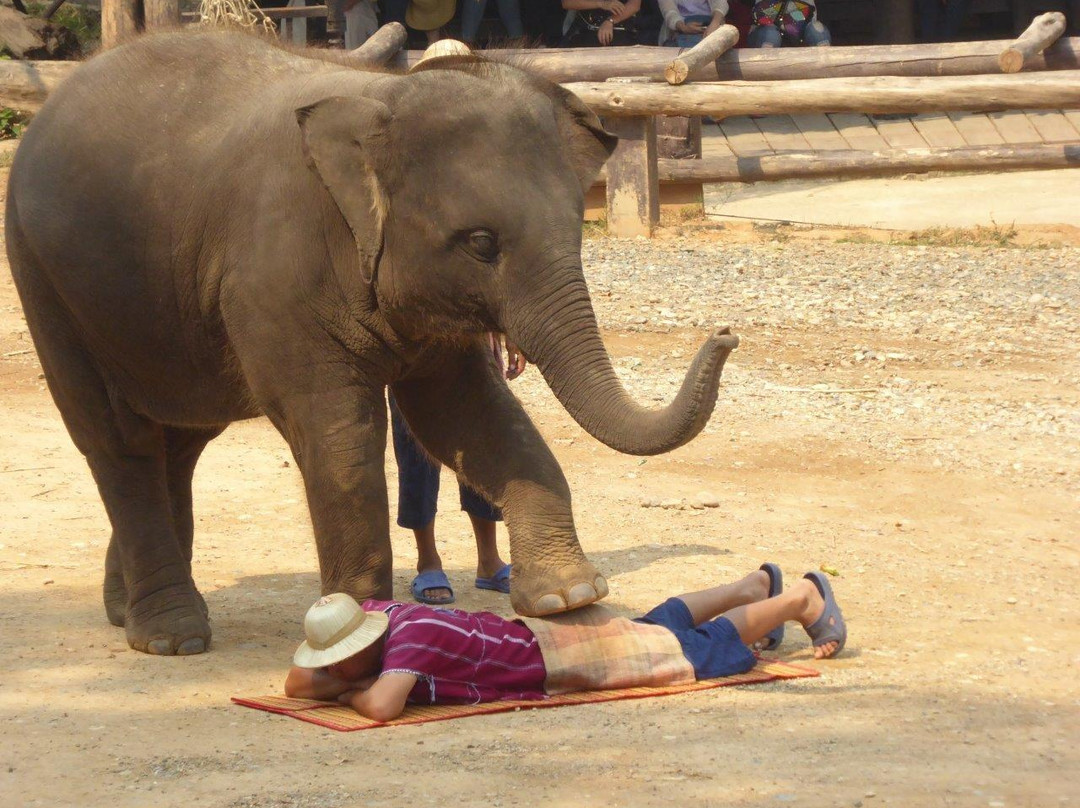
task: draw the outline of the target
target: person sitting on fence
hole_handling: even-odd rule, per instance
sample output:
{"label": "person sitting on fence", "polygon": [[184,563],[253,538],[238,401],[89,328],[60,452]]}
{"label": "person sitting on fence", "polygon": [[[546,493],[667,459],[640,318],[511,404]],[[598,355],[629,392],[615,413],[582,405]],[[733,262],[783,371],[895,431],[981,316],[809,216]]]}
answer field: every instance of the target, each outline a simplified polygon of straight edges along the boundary
{"label": "person sitting on fence", "polygon": [[777,645],[785,620],[798,621],[810,636],[817,659],[835,656],[843,649],[847,634],[845,622],[825,574],[811,571],[787,591],[782,591],[780,567],[769,563],[737,582],[671,598],[636,620],[618,617],[597,604],[553,617],[509,621],[488,612],[470,612],[367,599],[362,606],[347,594],[337,593],[322,598],[309,609],[304,621],[306,639],[297,650],[284,688],[287,697],[337,700],[376,722],[396,719],[408,704],[454,704],[514,700],[536,700],[572,691],[683,684],[749,671],[757,662],[749,647],[766,639]]}
{"label": "person sitting on fence", "polygon": [[724,23],[729,10],[728,0],[659,0],[659,9],[663,19],[663,25],[660,31],[659,44],[679,47],[683,49],[690,48],[699,43],[703,37],[713,32]]}
{"label": "person sitting on fence", "polygon": [[[476,48],[476,42],[481,23],[487,4],[487,0],[462,0],[461,13],[461,39],[472,48]],[[498,13],[506,33],[506,37],[512,40],[523,40],[524,32],[519,0],[497,0]]]}
{"label": "person sitting on fence", "polygon": [[[391,392],[389,399],[393,448],[398,470],[398,526],[413,530],[417,551],[417,574],[411,584],[411,594],[417,602],[432,605],[448,605],[456,600],[451,584],[443,569],[435,538],[435,525],[441,466],[426,453],[413,436]],[[509,594],[510,565],[502,560],[497,546],[496,523],[502,520],[501,511],[468,486],[459,482],[460,508],[469,515],[477,548],[476,588]],[[499,334],[490,334],[488,338],[492,353],[492,361],[508,381],[516,378],[525,370],[526,360],[518,348],[506,339],[507,362],[503,361],[503,341]]]}
{"label": "person sitting on fence", "polygon": [[826,46],[831,44],[831,34],[818,18],[815,0],[759,0],[753,6],[753,25],[748,36],[748,43],[751,47],[772,48],[790,45]]}
{"label": "person sitting on fence", "polygon": [[639,26],[638,14],[643,0],[562,0],[562,7],[568,11],[564,22],[562,47],[571,47],[645,44],[642,38],[649,35]]}

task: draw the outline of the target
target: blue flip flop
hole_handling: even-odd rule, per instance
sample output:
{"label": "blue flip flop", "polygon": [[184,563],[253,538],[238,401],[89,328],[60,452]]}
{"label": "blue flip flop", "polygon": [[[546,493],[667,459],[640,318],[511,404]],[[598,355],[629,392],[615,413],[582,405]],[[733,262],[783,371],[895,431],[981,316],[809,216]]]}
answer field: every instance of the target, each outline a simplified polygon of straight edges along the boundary
{"label": "blue flip flop", "polygon": [[[781,569],[775,563],[765,563],[759,568],[769,574],[770,582],[768,597],[772,598],[781,594],[783,590],[783,581]],[[761,643],[760,650],[767,651],[775,649],[783,642],[785,627],[781,624],[763,637]]]}
{"label": "blue flip flop", "polygon": [[840,608],[835,599],[827,576],[820,572],[815,571],[807,573],[804,577],[811,580],[815,585],[823,597],[825,604],[824,612],[819,619],[805,629],[815,647],[821,646],[827,643],[838,642],[837,650],[830,656],[834,657],[840,653],[844,647],[847,635],[846,626]]}
{"label": "blue flip flop", "polygon": [[510,593],[510,581],[511,565],[507,564],[494,575],[486,578],[478,576],[475,580],[475,585],[477,589],[496,591],[505,594]]}
{"label": "blue flip flop", "polygon": [[[411,584],[411,592],[413,597],[417,602],[428,605],[441,606],[453,603],[455,599],[451,585],[443,570],[430,570],[419,574],[414,578]],[[450,591],[450,597],[441,599],[430,597],[424,594],[427,590],[444,588]]]}

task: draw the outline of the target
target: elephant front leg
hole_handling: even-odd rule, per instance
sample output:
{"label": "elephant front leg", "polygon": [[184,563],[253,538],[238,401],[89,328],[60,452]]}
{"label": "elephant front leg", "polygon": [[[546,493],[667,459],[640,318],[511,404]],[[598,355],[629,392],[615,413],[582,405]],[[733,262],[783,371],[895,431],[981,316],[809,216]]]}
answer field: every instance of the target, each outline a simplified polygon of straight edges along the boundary
{"label": "elephant front leg", "polygon": [[274,419],[289,442],[303,478],[315,535],[320,568],[322,593],[345,592],[360,601],[369,598],[388,599],[392,597],[392,550],[390,544],[384,458],[386,439],[386,413],[382,386],[376,389],[349,387],[291,399]]}
{"label": "elephant front leg", "polygon": [[431,454],[458,473],[468,484],[502,509],[509,536],[512,563],[511,600],[515,612],[528,616],[541,616],[573,609],[604,598],[608,591],[606,580],[583,554],[575,531],[569,487],[558,463],[522,407],[499,376],[485,349],[478,345],[464,354],[449,352],[434,358],[429,368],[393,385],[394,395],[414,435]]}

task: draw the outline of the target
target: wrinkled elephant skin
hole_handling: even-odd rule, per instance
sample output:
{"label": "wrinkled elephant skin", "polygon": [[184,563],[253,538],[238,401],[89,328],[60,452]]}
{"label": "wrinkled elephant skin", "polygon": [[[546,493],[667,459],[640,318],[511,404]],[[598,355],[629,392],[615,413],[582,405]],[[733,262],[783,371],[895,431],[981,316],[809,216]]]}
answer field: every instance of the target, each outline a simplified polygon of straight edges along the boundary
{"label": "wrinkled elephant skin", "polygon": [[31,125],[13,161],[6,210],[7,247],[12,270],[51,393],[99,488],[113,531],[105,563],[105,612],[137,650],[166,655],[204,652],[212,637],[206,606],[192,580],[191,478],[202,449],[232,421],[265,414],[288,442],[302,474],[316,539],[323,590],[386,598],[392,596],[392,561],[384,471],[387,386],[423,446],[504,511],[513,563],[511,603],[520,614],[539,615],[574,608],[605,596],[608,584],[578,546],[566,480],[552,454],[490,360],[483,334],[504,331],[535,363],[565,407],[591,434],[619,451],[648,454],[669,450],[697,435],[712,412],[723,362],[738,340],[723,329],[700,349],[675,400],[662,411],[643,410],[621,388],[598,332],[580,261],[583,194],[616,143],[577,97],[523,72],[470,57],[434,59],[407,75],[368,72],[317,53],[289,52],[254,37],[220,32],[152,35],[104,53],[82,66],[55,92]]}

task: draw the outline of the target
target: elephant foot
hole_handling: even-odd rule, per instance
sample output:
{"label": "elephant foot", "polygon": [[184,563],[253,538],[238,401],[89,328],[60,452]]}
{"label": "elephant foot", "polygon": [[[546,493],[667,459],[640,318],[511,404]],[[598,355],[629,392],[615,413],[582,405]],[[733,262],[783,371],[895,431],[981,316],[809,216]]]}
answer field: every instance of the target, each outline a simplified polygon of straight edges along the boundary
{"label": "elephant foot", "polygon": [[[119,627],[125,626],[128,603],[128,596],[122,573],[106,572],[103,587],[103,598],[107,619],[113,625]],[[196,588],[195,595],[204,617],[209,618],[209,610],[204,598]]]}
{"label": "elephant foot", "polygon": [[132,649],[155,655],[187,655],[203,653],[210,647],[211,631],[204,601],[190,581],[183,585],[172,585],[128,605],[123,624],[125,628],[127,640]]}
{"label": "elephant foot", "polygon": [[567,567],[539,569],[525,565],[520,565],[515,561],[512,567],[511,582],[511,603],[516,613],[530,617],[540,617],[576,609],[602,599],[609,593],[606,580],[591,563],[584,561]]}
{"label": "elephant foot", "polygon": [[127,592],[122,573],[116,572],[106,572],[103,587],[103,600],[108,621],[113,625],[119,627],[124,627],[127,608]]}

